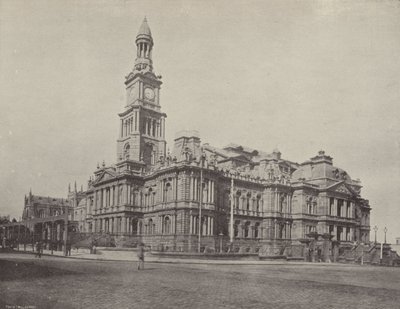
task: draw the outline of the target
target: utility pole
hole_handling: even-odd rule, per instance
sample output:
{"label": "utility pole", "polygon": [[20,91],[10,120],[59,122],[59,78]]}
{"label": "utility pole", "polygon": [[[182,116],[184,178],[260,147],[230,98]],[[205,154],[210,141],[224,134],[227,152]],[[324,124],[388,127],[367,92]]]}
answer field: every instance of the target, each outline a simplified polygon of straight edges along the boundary
{"label": "utility pole", "polygon": [[386,228],[388,227],[384,227],[384,243],[385,245],[387,241],[386,240],[386,234],[388,229]]}
{"label": "utility pole", "polygon": [[232,245],[233,241],[234,232],[233,225],[233,220],[234,202],[234,186],[233,173],[231,176],[231,197],[230,221],[230,242]]}

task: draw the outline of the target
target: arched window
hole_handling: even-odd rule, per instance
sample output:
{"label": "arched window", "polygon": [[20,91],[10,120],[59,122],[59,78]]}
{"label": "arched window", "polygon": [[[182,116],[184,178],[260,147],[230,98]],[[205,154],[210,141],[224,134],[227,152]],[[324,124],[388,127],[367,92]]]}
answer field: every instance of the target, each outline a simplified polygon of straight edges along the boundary
{"label": "arched window", "polygon": [[165,217],[164,220],[164,234],[170,234],[170,219],[169,217]]}
{"label": "arched window", "polygon": [[241,192],[239,191],[236,192],[235,201],[235,209],[237,210],[239,209],[240,201]]}
{"label": "arched window", "polygon": [[245,224],[244,229],[244,237],[247,238],[249,237],[249,233],[250,223],[248,220]]}
{"label": "arched window", "polygon": [[259,212],[260,210],[260,204],[261,196],[259,193],[256,198],[256,211]]}
{"label": "arched window", "polygon": [[131,189],[131,196],[130,200],[131,198],[130,204],[133,205],[137,205],[136,199],[137,193],[137,191],[132,188]]}
{"label": "arched window", "polygon": [[166,183],[164,191],[165,195],[164,193],[164,200],[165,202],[169,202],[172,201],[172,186],[169,182],[167,183]]}
{"label": "arched window", "polygon": [[259,230],[260,224],[258,221],[256,224],[255,222],[254,231],[254,238],[258,238],[259,236]]}
{"label": "arched window", "polygon": [[143,225],[142,221],[139,221],[139,234],[142,234],[143,232]]}
{"label": "arched window", "polygon": [[223,208],[226,209],[230,209],[231,196],[230,195],[230,190],[226,190],[224,193],[223,200]]}
{"label": "arched window", "polygon": [[128,142],[124,147],[124,150],[123,157],[126,161],[127,159],[128,161],[129,157],[130,146]]}
{"label": "arched window", "polygon": [[148,189],[147,198],[147,206],[153,206],[154,204],[154,193],[152,188],[150,188]]}
{"label": "arched window", "polygon": [[202,201],[205,202],[209,202],[208,199],[208,186],[206,184],[210,181],[206,179],[204,181],[203,179],[202,190]]}
{"label": "arched window", "polygon": [[306,201],[307,213],[310,214],[315,214],[316,206],[316,200],[311,197],[309,197],[309,199],[308,197]]}
{"label": "arched window", "polygon": [[156,121],[154,118],[152,125],[152,136],[156,136]]}
{"label": "arched window", "polygon": [[154,220],[150,219],[148,221],[148,234],[154,234],[153,227],[153,221]]}
{"label": "arched window", "polygon": [[239,228],[240,220],[236,220],[234,223],[234,237],[238,237],[239,235],[238,226]]}
{"label": "arched window", "polygon": [[246,210],[249,211],[250,209],[250,203],[251,193],[247,193],[246,198]]}
{"label": "arched window", "polygon": [[283,212],[285,199],[285,195],[281,194],[283,195],[280,195],[279,204],[279,211],[282,212]]}
{"label": "arched window", "polygon": [[132,219],[132,234],[135,235],[137,234],[138,226],[138,220],[139,219],[136,218]]}

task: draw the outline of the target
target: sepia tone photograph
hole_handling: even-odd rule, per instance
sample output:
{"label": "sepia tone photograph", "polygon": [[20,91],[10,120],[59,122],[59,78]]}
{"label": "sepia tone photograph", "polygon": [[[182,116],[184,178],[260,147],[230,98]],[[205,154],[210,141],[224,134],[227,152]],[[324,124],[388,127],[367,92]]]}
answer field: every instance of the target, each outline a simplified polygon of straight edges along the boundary
{"label": "sepia tone photograph", "polygon": [[255,1],[135,0],[0,0],[0,308],[32,309],[51,308],[295,308],[400,308],[400,0],[355,0]]}

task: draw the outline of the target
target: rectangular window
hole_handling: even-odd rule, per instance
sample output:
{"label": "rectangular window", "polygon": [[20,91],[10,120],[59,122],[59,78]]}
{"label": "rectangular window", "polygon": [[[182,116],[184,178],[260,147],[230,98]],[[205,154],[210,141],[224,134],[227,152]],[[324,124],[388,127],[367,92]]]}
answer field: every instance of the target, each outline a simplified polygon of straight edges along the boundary
{"label": "rectangular window", "polygon": [[331,216],[335,215],[333,214],[334,210],[334,198],[331,197],[329,203],[329,215]]}
{"label": "rectangular window", "polygon": [[340,199],[338,199],[337,204],[337,215],[338,217],[342,217],[344,213],[343,212],[344,200]]}

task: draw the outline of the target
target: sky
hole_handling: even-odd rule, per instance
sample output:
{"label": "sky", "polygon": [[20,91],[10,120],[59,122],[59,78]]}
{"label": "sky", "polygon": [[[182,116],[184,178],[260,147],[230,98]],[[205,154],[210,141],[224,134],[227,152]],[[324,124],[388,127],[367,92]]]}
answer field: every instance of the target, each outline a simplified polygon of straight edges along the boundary
{"label": "sky", "polygon": [[353,179],[361,179],[363,197],[369,200],[371,207],[371,227],[378,225],[378,240],[383,240],[383,227],[388,227],[387,240],[392,243],[400,234],[400,9],[400,1],[126,1],[120,0],[98,1],[44,1],[0,0],[0,214],[18,218],[22,215],[24,196],[31,189],[33,194],[66,198],[69,183],[86,186],[98,163],[112,164],[116,162],[116,142],[119,124],[117,114],[125,109],[125,76],[132,70],[136,54],[135,37],[145,15],[154,38],[153,61],[156,74],[162,75],[161,106],[167,115],[166,138],[171,146],[176,132],[186,129],[199,131],[202,141],[218,147],[234,143],[269,152],[278,147],[285,159],[301,163],[316,155],[320,149],[333,157],[334,165],[346,170]]}

